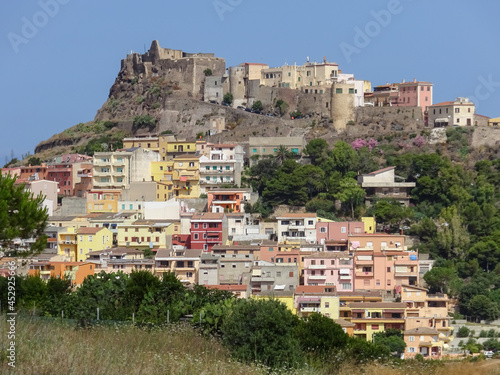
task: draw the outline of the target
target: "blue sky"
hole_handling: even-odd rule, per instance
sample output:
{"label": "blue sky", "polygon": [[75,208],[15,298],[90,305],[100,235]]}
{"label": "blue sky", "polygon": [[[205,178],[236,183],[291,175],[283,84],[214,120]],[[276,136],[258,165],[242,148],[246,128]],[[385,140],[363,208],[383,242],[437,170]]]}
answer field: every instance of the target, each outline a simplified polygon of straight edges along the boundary
{"label": "blue sky", "polygon": [[459,96],[475,97],[478,113],[492,117],[500,117],[500,57],[498,20],[500,1],[433,0],[372,0],[344,1],[320,0],[314,1],[282,0],[192,0],[188,1],[150,0],[142,1],[118,0],[4,0],[0,6],[0,70],[2,75],[0,95],[1,110],[0,165],[13,152],[18,157],[33,149],[41,141],[77,123],[92,120],[106,99],[120,67],[120,60],[131,51],[144,52],[156,38],[162,46],[192,52],[212,52],[226,59],[226,67],[244,62],[260,62],[275,66],[305,62],[307,57],[312,61],[322,61],[324,56],[331,62],[337,62],[344,73],[354,73],[357,78],[370,80],[373,85],[415,79],[434,82],[434,103],[451,100]]}

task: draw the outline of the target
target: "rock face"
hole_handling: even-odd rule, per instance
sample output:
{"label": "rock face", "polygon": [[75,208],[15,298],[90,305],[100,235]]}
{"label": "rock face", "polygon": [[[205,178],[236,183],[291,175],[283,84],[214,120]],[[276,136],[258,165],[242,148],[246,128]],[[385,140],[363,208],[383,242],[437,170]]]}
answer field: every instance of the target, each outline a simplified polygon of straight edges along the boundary
{"label": "rock face", "polygon": [[500,142],[500,128],[496,128],[487,126],[489,127],[476,127],[473,134],[472,138],[471,147],[476,148],[483,146],[493,147],[498,145]]}
{"label": "rock face", "polygon": [[442,144],[447,142],[446,129],[447,128],[435,128],[433,129],[432,129],[430,134],[428,143],[431,144]]}

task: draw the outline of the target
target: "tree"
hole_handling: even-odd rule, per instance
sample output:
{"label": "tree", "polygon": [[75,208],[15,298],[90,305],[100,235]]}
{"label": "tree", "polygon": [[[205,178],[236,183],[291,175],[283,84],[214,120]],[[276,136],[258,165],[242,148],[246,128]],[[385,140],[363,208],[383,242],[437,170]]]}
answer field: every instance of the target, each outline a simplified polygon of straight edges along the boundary
{"label": "tree", "polygon": [[260,112],[263,110],[263,105],[261,101],[259,100],[258,100],[254,102],[252,106],[252,110]]}
{"label": "tree", "polygon": [[311,163],[314,165],[320,165],[328,156],[329,148],[328,143],[323,139],[319,138],[311,140],[305,147],[304,150],[304,154],[308,155],[311,159]]}
{"label": "tree", "polygon": [[28,160],[28,164],[34,166],[42,165],[41,164],[42,162],[40,158],[32,156]]}
{"label": "tree", "polygon": [[340,184],[341,190],[335,197],[343,203],[350,207],[351,219],[354,220],[355,214],[355,208],[363,203],[364,198],[366,193],[364,189],[359,186],[356,180],[352,178],[347,177],[342,180]]}
{"label": "tree", "polygon": [[334,349],[344,348],[347,344],[349,337],[343,330],[341,326],[337,324],[331,319],[319,314],[315,313],[300,322],[297,329],[297,333],[303,350],[309,352],[317,353],[323,355]]}
{"label": "tree", "polygon": [[376,202],[373,212],[376,219],[377,223],[381,223],[387,226],[395,226],[398,230],[404,220],[408,220],[413,214],[411,208],[402,206],[397,200],[381,200]]}
{"label": "tree", "polygon": [[233,102],[233,95],[230,93],[225,93],[223,97],[223,103],[227,104],[230,107]]}
{"label": "tree", "polygon": [[469,235],[455,206],[451,206],[442,210],[439,221],[438,228],[438,243],[440,247],[441,254],[447,259],[454,257],[462,260],[465,256],[465,252],[469,245],[470,241]]}
{"label": "tree", "polygon": [[286,159],[292,158],[293,154],[287,147],[283,145],[279,145],[276,150],[274,155],[275,157],[281,165]]}
{"label": "tree", "polygon": [[392,353],[396,353],[399,355],[404,352],[406,345],[404,341],[402,331],[397,329],[390,328],[382,332],[376,333],[374,336],[374,343],[380,346],[384,346]]}
{"label": "tree", "polygon": [[286,102],[281,99],[278,99],[275,104],[275,108],[278,108],[281,116],[283,116],[286,112],[289,106]]}
{"label": "tree", "polygon": [[16,184],[16,177],[8,176],[0,176],[0,247],[4,254],[10,256],[24,256],[39,253],[46,247],[46,236],[44,233],[47,223],[48,217],[48,213],[47,209],[41,206],[45,198],[41,194],[36,197],[30,192],[25,190],[25,184]]}
{"label": "tree", "polygon": [[205,76],[212,76],[213,73],[211,69],[208,68],[203,71],[203,72]]}
{"label": "tree", "polygon": [[251,300],[237,300],[230,314],[225,318],[221,328],[224,344],[236,359],[250,363],[257,361],[271,367],[291,367],[301,362],[302,355],[299,341],[294,333],[298,323],[298,318],[291,313],[285,305],[276,300]]}
{"label": "tree", "polygon": [[455,269],[451,268],[443,267],[434,267],[424,275],[424,279],[427,284],[431,290],[431,292],[436,292],[447,293],[452,296],[456,295],[458,291],[457,285],[459,284],[460,280]]}
{"label": "tree", "polygon": [[484,319],[490,321],[497,319],[500,315],[500,311],[499,307],[497,303],[492,301],[484,295],[477,295],[471,299],[469,303],[469,312],[471,316],[477,319]]}
{"label": "tree", "polygon": [[342,141],[338,141],[334,146],[330,153],[331,161],[333,169],[339,171],[344,175],[350,171],[354,171],[358,162],[358,158],[355,150],[348,144]]}

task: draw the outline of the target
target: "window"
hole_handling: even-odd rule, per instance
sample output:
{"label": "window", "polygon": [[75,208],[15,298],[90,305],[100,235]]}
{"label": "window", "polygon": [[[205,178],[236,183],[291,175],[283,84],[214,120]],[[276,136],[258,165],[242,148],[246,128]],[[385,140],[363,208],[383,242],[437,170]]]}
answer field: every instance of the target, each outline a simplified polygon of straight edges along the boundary
{"label": "window", "polygon": [[257,149],[255,148],[253,148],[252,152],[255,153],[257,153]]}
{"label": "window", "polygon": [[325,308],[329,308],[329,302],[325,302]]}
{"label": "window", "polygon": [[336,89],[335,93],[338,94],[342,94],[343,93],[343,89],[341,88],[336,88]]}
{"label": "window", "polygon": [[387,272],[390,273],[391,271],[391,267],[387,267]]}
{"label": "window", "polygon": [[373,248],[373,243],[370,241],[369,240],[366,244],[366,247],[369,248]]}
{"label": "window", "polygon": [[409,336],[409,342],[414,342],[415,340],[415,336]]}
{"label": "window", "polygon": [[90,243],[91,241],[92,243],[93,238],[92,234],[91,236],[90,234],[88,238]]}
{"label": "window", "polygon": [[289,273],[289,277],[294,277],[294,272],[292,271],[290,272]]}
{"label": "window", "polygon": [[194,228],[197,229],[199,228],[199,224],[198,223],[194,223]]}
{"label": "window", "polygon": [[460,108],[455,108],[455,113],[460,113]]}
{"label": "window", "polygon": [[199,234],[198,233],[194,233],[193,236],[194,239],[197,240],[199,239]]}
{"label": "window", "polygon": [[326,233],[326,227],[321,227],[320,229],[320,233]]}
{"label": "window", "polygon": [[379,325],[377,324],[372,324],[372,330],[379,330]]}
{"label": "window", "polygon": [[352,283],[342,283],[341,285],[341,289],[343,290],[347,290],[352,289]]}
{"label": "window", "polygon": [[407,349],[408,353],[416,353],[416,348],[414,347],[408,347]]}
{"label": "window", "polygon": [[81,234],[79,237],[79,241],[82,242],[83,241],[83,237]]}
{"label": "window", "polygon": [[309,220],[308,223],[308,225],[313,225],[313,220]]}
{"label": "window", "polygon": [[348,91],[349,94],[354,94],[354,89],[353,88],[349,88]]}
{"label": "window", "polygon": [[346,227],[341,227],[341,233],[346,233]]}

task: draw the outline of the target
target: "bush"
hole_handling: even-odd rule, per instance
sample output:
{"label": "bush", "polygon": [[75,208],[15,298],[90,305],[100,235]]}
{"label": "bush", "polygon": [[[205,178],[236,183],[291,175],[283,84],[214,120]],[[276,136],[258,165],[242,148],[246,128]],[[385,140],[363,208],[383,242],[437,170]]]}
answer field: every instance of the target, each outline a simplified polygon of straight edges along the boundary
{"label": "bush", "polygon": [[148,115],[143,115],[145,116],[135,116],[133,120],[133,127],[134,131],[143,128],[148,128],[149,132],[150,131],[156,126],[156,121],[152,116]]}
{"label": "bush", "polygon": [[457,332],[457,337],[468,337],[470,333],[470,329],[465,326],[461,326]]}
{"label": "bush", "polygon": [[252,106],[252,110],[257,111],[261,111],[263,110],[263,106],[261,101],[259,100],[258,100],[254,102]]}
{"label": "bush", "polygon": [[203,72],[205,76],[212,76],[213,73],[211,69],[208,68],[203,71]]}
{"label": "bush", "polygon": [[223,102],[229,106],[233,103],[233,95],[231,93],[228,93],[224,94],[223,98]]}
{"label": "bush", "polygon": [[247,363],[258,362],[271,367],[294,367],[302,362],[303,358],[299,342],[294,333],[299,321],[284,304],[276,300],[251,300],[238,300],[234,306],[231,313],[224,319],[221,330],[223,335],[223,342],[235,358]]}

